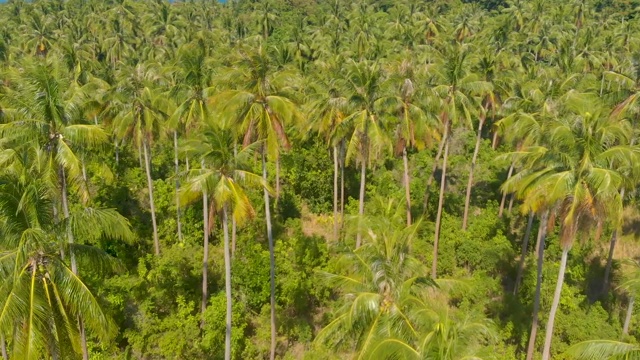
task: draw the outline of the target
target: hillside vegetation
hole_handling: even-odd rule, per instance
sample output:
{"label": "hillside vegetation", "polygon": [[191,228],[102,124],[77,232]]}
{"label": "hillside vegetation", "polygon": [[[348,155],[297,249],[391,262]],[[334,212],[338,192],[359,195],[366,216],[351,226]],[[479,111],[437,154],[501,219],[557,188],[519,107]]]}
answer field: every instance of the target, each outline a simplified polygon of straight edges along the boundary
{"label": "hillside vegetation", "polygon": [[640,289],[638,186],[640,182],[640,4],[636,1],[460,0],[259,0],[166,2],[161,0],[12,0],[0,5],[0,342],[3,360],[68,359],[382,359],[612,359],[639,355],[640,324],[633,304]]}

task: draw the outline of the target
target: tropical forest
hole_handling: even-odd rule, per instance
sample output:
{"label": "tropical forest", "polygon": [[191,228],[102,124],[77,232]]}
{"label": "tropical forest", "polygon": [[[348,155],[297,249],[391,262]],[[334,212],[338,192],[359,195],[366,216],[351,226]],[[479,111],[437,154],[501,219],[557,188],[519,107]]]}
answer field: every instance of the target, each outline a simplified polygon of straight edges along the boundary
{"label": "tropical forest", "polygon": [[489,360],[573,360],[640,359],[640,268],[640,0],[7,0],[0,5],[0,360],[154,359],[253,360]]}

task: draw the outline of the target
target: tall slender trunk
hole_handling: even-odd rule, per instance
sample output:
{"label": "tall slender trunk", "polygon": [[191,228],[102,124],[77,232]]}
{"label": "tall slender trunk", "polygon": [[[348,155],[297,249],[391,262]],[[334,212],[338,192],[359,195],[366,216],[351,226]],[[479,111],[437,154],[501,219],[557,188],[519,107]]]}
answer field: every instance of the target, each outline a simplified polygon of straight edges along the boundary
{"label": "tall slender trunk", "polygon": [[410,226],[412,224],[411,209],[410,181],[407,150],[406,145],[403,149],[403,155],[404,175],[403,179],[404,179],[405,194],[406,202],[406,216],[407,226]]}
{"label": "tall slender trunk", "polygon": [[142,145],[144,156],[147,181],[149,196],[151,214],[153,231],[153,235],[155,255],[160,255],[160,246],[158,236],[155,207],[153,192],[153,183],[151,175],[151,161],[149,152],[150,150],[148,144],[145,139]]}
{"label": "tall slender trunk", "polygon": [[513,194],[511,194],[508,207],[507,210],[507,214],[509,214],[510,216],[511,213],[515,198],[515,195]]}
{"label": "tall slender trunk", "polygon": [[[267,234],[269,246],[270,260],[270,313],[271,337],[270,356],[270,360],[275,360],[276,340],[276,336],[275,297],[275,264],[274,243],[272,229],[270,210],[270,201],[268,192],[266,187],[262,190],[264,191],[265,213],[267,229]],[[266,149],[263,148],[262,155],[262,173],[264,182],[267,183],[266,153]]]}
{"label": "tall slender trunk", "polygon": [[564,247],[562,253],[561,262],[552,304],[549,316],[546,327],[546,332],[542,360],[550,360],[550,350],[553,333],[555,317],[559,304],[566,268],[567,259],[569,250],[569,247]]}
{"label": "tall slender trunk", "polygon": [[534,212],[529,212],[528,220],[524,238],[523,241],[521,251],[521,256],[519,262],[518,270],[514,286],[513,294],[515,295],[517,294],[522,277],[523,276],[524,268],[530,235],[534,217]]}
{"label": "tall slender trunk", "polygon": [[428,207],[430,192],[431,185],[435,177],[435,174],[437,170],[438,164],[444,148],[445,142],[445,138],[443,137],[439,145],[438,151],[434,159],[433,166],[426,184],[425,194],[423,202],[423,213],[426,214]]}
{"label": "tall slender trunk", "polygon": [[236,221],[234,217],[232,217],[232,223],[231,242],[231,257],[234,258],[235,256],[236,251],[237,233],[237,226]]}
{"label": "tall slender trunk", "polygon": [[630,323],[633,312],[635,298],[632,294],[629,298],[629,300],[627,310],[623,327],[623,334],[624,336],[628,335]]}
{"label": "tall slender trunk", "polygon": [[174,131],[174,155],[175,177],[176,175],[175,182],[176,194],[175,198],[176,204],[176,213],[178,238],[181,243],[183,241],[181,221],[181,214],[179,194],[180,183],[179,176],[179,163],[178,140],[177,131]]}
{"label": "tall slender trunk", "polygon": [[442,168],[440,189],[437,213],[436,218],[434,239],[433,254],[432,267],[431,272],[431,276],[434,280],[437,274],[437,265],[438,251],[440,232],[441,221],[443,208],[445,187],[446,181],[446,172],[448,156],[449,145],[448,132],[448,123],[445,126],[445,135],[444,133],[445,142]]}
{"label": "tall slender trunk", "polygon": [[340,180],[340,212],[341,216],[340,225],[342,231],[344,224],[344,220],[345,214],[344,210],[345,202],[345,187],[344,183],[345,167],[345,143],[342,139],[340,149],[340,159],[339,157],[340,165],[340,173],[341,171]]}
{"label": "tall slender trunk", "polygon": [[[618,232],[618,227],[613,231],[610,242],[610,247],[606,265],[605,268],[604,278],[602,292],[603,296],[608,291],[610,283],[610,275],[612,267],[613,256],[616,244],[617,244]],[[621,198],[624,198],[625,194],[625,189],[621,189],[620,194]]]}
{"label": "tall slender trunk", "polygon": [[231,281],[231,270],[230,247],[228,224],[228,214],[226,203],[223,207],[223,221],[224,245],[225,278],[226,306],[226,323],[225,346],[225,360],[231,360],[231,337],[232,315],[232,304]]}
{"label": "tall slender trunk", "polygon": [[117,138],[114,139],[115,155],[115,163],[117,167],[119,163],[119,146]]}
{"label": "tall slender trunk", "polygon": [[[69,210],[66,175],[64,168],[61,167],[60,171],[61,177],[61,198],[64,218],[68,221],[70,215]],[[86,335],[83,322],[82,317],[78,316],[79,335],[80,335],[81,344],[83,360],[88,360],[89,358],[86,339]],[[78,271],[77,262],[72,248],[70,246],[69,251],[70,263],[72,272],[77,275]],[[74,245],[74,237],[69,223],[67,223],[67,240],[70,245]]]}
{"label": "tall slender trunk", "polygon": [[538,233],[537,244],[538,246],[536,251],[537,255],[537,272],[536,287],[534,300],[532,326],[529,339],[526,360],[532,360],[535,349],[535,344],[539,322],[540,297],[541,291],[544,251],[545,241],[547,226],[547,220],[550,213],[546,210],[541,217]]}
{"label": "tall slender trunk", "polygon": [[[231,257],[234,258],[236,250],[237,234],[237,225],[235,217],[232,216],[232,225],[231,246]],[[234,157],[237,156],[237,145],[234,141]]]}
{"label": "tall slender trunk", "polygon": [[7,351],[6,347],[6,343],[4,334],[0,334],[0,344],[3,360],[9,360]]}
{"label": "tall slender trunk", "polygon": [[[505,205],[507,194],[508,193],[504,192],[502,197],[499,209],[498,217],[502,217]],[[513,173],[515,164],[515,160],[511,165],[508,171],[507,178],[507,180],[509,180]]]}
{"label": "tall slender trunk", "polygon": [[362,242],[361,223],[363,219],[364,213],[364,206],[366,174],[366,161],[363,160],[361,164],[361,177],[360,181],[359,204],[359,214],[357,232],[356,245],[356,249],[360,247]]}
{"label": "tall slender trunk", "polygon": [[338,155],[338,151],[337,146],[334,145],[333,148],[334,175],[333,184],[333,211],[334,219],[333,230],[334,240],[337,241],[338,239],[338,178],[339,174]]}
{"label": "tall slender trunk", "polygon": [[463,216],[462,230],[466,230],[467,226],[471,192],[473,181],[473,177],[474,171],[476,164],[482,137],[481,138],[482,129],[485,119],[484,115],[480,117],[479,122],[478,129],[475,146],[470,169],[469,173],[469,177],[466,190],[465,204]]}
{"label": "tall slender trunk", "polygon": [[498,138],[499,140],[498,132],[496,131],[494,131],[492,142],[492,149],[495,150],[498,144]]}
{"label": "tall slender trunk", "polygon": [[204,232],[203,241],[203,251],[204,249],[203,257],[202,280],[202,288],[201,311],[201,328],[204,328],[205,317],[205,313],[207,305],[208,295],[208,279],[209,245],[209,232],[210,228],[209,223],[209,214],[208,195],[205,189],[203,192],[203,234]]}

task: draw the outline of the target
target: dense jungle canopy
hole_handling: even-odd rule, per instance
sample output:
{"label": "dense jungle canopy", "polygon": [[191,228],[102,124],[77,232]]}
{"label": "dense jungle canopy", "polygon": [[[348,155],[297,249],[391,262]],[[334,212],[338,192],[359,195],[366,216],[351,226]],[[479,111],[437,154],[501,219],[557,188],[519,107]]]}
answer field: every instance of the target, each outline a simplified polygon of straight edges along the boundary
{"label": "dense jungle canopy", "polygon": [[640,2],[636,0],[428,0],[236,0],[232,1],[94,0],[10,0],[0,6],[0,342],[3,360],[76,359],[420,359],[640,359],[640,323],[634,303],[640,291],[640,193]]}

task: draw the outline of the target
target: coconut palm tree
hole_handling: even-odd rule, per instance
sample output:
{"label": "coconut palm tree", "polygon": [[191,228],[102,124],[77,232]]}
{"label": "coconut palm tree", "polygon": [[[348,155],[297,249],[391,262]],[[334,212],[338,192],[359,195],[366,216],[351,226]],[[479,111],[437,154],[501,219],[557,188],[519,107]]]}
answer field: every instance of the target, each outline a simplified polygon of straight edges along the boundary
{"label": "coconut palm tree", "polygon": [[[34,359],[50,356],[55,359],[74,357],[79,353],[88,358],[84,334],[86,329],[103,341],[109,341],[115,330],[114,324],[102,310],[96,298],[74,269],[64,259],[64,253],[74,254],[74,259],[85,267],[100,272],[113,267],[117,264],[102,251],[81,243],[97,241],[102,238],[130,240],[133,236],[127,221],[115,211],[86,208],[71,213],[58,223],[54,218],[50,185],[46,180],[55,169],[51,170],[46,154],[36,147],[24,148],[0,181],[0,271],[4,280],[0,288],[0,334],[12,337],[12,356],[17,358]],[[65,241],[71,235],[81,244]]]}
{"label": "coconut palm tree", "polygon": [[443,207],[450,138],[452,126],[456,125],[463,120],[470,124],[472,115],[478,112],[479,106],[476,106],[474,95],[478,95],[490,90],[490,84],[479,79],[477,75],[470,71],[471,62],[470,51],[466,45],[456,45],[444,49],[444,55],[440,58],[433,68],[436,79],[436,85],[433,89],[434,93],[442,99],[442,110],[440,116],[443,128],[443,134],[442,138],[443,150],[442,170],[440,182],[440,189],[435,227],[431,276],[436,279],[437,271],[438,250]]}
{"label": "coconut palm tree", "polygon": [[[244,186],[257,185],[268,189],[266,182],[258,175],[251,172],[250,161],[260,144],[249,145],[238,152],[234,152],[235,140],[234,134],[228,129],[222,129],[218,126],[208,123],[199,136],[191,140],[186,144],[187,152],[200,158],[203,169],[195,169],[190,171],[189,178],[182,193],[183,198],[188,201],[204,194],[209,200],[209,209],[213,214],[221,212],[224,238],[225,289],[227,302],[225,349],[225,360],[231,359],[231,330],[232,308],[230,244],[228,224],[231,215],[239,224],[256,214],[245,192]],[[205,249],[203,265],[203,297],[202,301],[203,321],[206,308],[207,297],[208,245],[205,237]],[[204,229],[208,233],[211,229]]]}
{"label": "coconut palm tree", "polygon": [[476,359],[491,358],[490,352],[483,346],[495,339],[491,323],[483,319],[478,319],[471,315],[461,316],[449,309],[442,309],[415,299],[415,308],[412,312],[412,317],[416,319],[416,331],[419,335],[416,340],[408,342],[398,338],[388,338],[378,343],[371,353],[371,359],[413,359],[417,360],[432,359]]}
{"label": "coconut palm tree", "polygon": [[625,343],[617,341],[607,340],[592,340],[590,341],[581,342],[570,347],[565,353],[566,354],[577,360],[604,360],[627,359],[634,359],[640,357],[640,347],[636,344]]}
{"label": "coconut palm tree", "polygon": [[[332,287],[336,288],[340,295],[339,306],[333,320],[322,329],[316,338],[315,342],[340,346],[353,346],[357,352],[356,359],[365,359],[384,337],[410,338],[416,335],[415,326],[406,313],[411,309],[410,302],[416,294],[426,295],[425,289],[433,285],[432,281],[422,276],[425,268],[419,260],[409,254],[421,222],[405,228],[389,222],[390,218],[383,216],[371,220],[374,227],[365,233],[369,238],[361,247],[347,252],[340,257],[337,268],[345,271],[337,274],[323,273],[324,277]],[[362,219],[357,219],[360,224]]]}
{"label": "coconut palm tree", "polygon": [[[361,169],[360,178],[359,207],[358,213],[360,217],[364,216],[366,176],[366,170],[368,166],[390,147],[387,128],[390,122],[381,116],[380,111],[381,103],[387,99],[383,92],[384,73],[378,63],[366,61],[356,62],[352,60],[345,66],[345,77],[348,88],[348,100],[349,112],[342,122],[338,129],[339,136],[349,137],[346,156],[347,161],[355,158],[359,161]],[[356,249],[362,245],[362,234],[358,232],[356,238]]]}
{"label": "coconut palm tree", "polygon": [[429,105],[427,101],[423,100],[421,105],[414,99],[425,99],[425,92],[416,88],[418,76],[413,64],[404,59],[394,64],[392,71],[391,80],[401,84],[395,97],[390,97],[392,107],[389,112],[397,118],[397,124],[394,131],[395,153],[402,152],[404,172],[403,179],[403,185],[405,189],[406,211],[406,219],[408,227],[412,224],[411,207],[410,184],[408,149],[415,149],[420,150],[431,143],[440,136],[438,122],[432,115],[432,111],[426,111],[425,107]]}
{"label": "coconut palm tree", "polygon": [[159,89],[163,77],[159,68],[152,64],[139,64],[134,67],[123,67],[118,73],[118,85],[112,90],[112,98],[105,111],[106,115],[113,118],[113,132],[120,139],[131,139],[139,151],[144,157],[144,168],[146,175],[150,209],[152,222],[154,249],[156,255],[160,255],[160,243],[158,234],[151,168],[152,158],[152,144],[162,133],[161,121],[166,120],[168,116],[167,98]]}
{"label": "coconut palm tree", "polygon": [[345,86],[336,80],[330,80],[327,84],[319,85],[308,102],[309,126],[322,135],[327,143],[331,146],[333,154],[334,170],[333,208],[334,218],[333,231],[334,239],[338,240],[338,188],[339,166],[343,162],[341,158],[343,140],[336,137],[336,131],[345,117],[345,113],[347,102],[346,97],[342,96],[339,91]]}
{"label": "coconut palm tree", "polygon": [[204,124],[206,119],[209,115],[208,107],[206,101],[212,90],[208,87],[210,82],[206,61],[206,50],[204,42],[201,38],[198,42],[187,44],[180,48],[177,59],[178,74],[174,85],[171,91],[181,101],[167,122],[168,127],[173,129],[174,155],[176,198],[177,229],[180,242],[182,239],[182,233],[180,203],[178,194],[180,186],[179,150],[178,143],[179,132],[187,133],[197,126]]}
{"label": "coconut palm tree", "polygon": [[549,126],[545,143],[523,151],[521,156],[527,158],[531,165],[514,182],[527,189],[525,203],[532,199],[545,198],[548,205],[557,204],[561,227],[560,232],[562,255],[559,273],[546,331],[543,359],[549,360],[553,326],[562,288],[568,253],[574,241],[579,233],[585,233],[598,219],[613,219],[620,211],[620,201],[618,189],[622,183],[622,176],[615,166],[633,163],[636,153],[628,145],[628,123],[621,121],[613,121],[603,116],[603,109],[595,98],[571,91],[561,98],[565,105],[565,116],[553,120]]}
{"label": "coconut palm tree", "polygon": [[[301,116],[295,103],[292,99],[291,94],[297,82],[294,74],[287,70],[275,71],[268,54],[261,46],[257,51],[250,54],[240,54],[233,69],[228,70],[224,76],[225,84],[233,89],[224,91],[212,97],[210,101],[220,111],[220,115],[243,139],[243,146],[247,146],[259,140],[261,145],[263,182],[267,183],[267,158],[275,159],[277,168],[280,148],[290,148],[289,140],[285,130],[286,125],[299,122]],[[270,291],[271,313],[271,340],[270,359],[275,360],[276,337],[275,296],[275,260],[269,192],[265,186],[264,191],[265,213],[270,256]],[[279,180],[276,175],[276,195],[279,189]]]}

